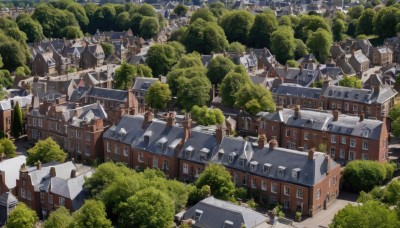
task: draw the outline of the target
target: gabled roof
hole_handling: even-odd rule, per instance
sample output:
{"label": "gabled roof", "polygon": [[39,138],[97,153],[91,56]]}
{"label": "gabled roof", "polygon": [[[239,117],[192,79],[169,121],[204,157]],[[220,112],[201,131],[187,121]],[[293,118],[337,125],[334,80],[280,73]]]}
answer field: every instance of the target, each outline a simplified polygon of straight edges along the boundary
{"label": "gabled roof", "polygon": [[[193,129],[192,129],[190,137],[184,143],[181,150],[178,155],[179,158],[199,163],[203,163],[209,160],[216,149],[218,147],[215,135],[201,130],[201,126],[199,126]],[[184,154],[187,148],[191,148],[194,150],[190,153]],[[200,158],[204,155],[204,159]]]}
{"label": "gabled roof", "polygon": [[25,105],[30,105],[32,100],[32,94],[23,97],[17,96],[16,96],[12,98],[9,98],[5,100],[0,101],[0,110],[4,111],[8,110],[12,110],[13,108],[11,103],[15,104],[14,105],[18,102],[21,108],[23,108],[27,106]]}
{"label": "gabled roof", "polygon": [[86,96],[99,98],[103,98],[113,100],[117,100],[122,102],[126,102],[128,98],[128,91],[112,89],[96,87],[92,87],[87,91]]}
{"label": "gabled roof", "polygon": [[302,98],[317,99],[317,101],[320,97],[320,95],[322,90],[319,88],[315,88],[305,87],[295,84],[289,83],[285,83],[280,85],[276,88],[273,88],[271,92],[274,94],[279,95],[287,95]]}
{"label": "gabled roof", "polygon": [[[118,123],[118,124],[113,126],[109,129],[103,134],[103,138],[121,142],[128,145],[133,146],[137,145],[139,143],[140,139],[144,134],[146,129],[142,129],[144,118],[142,115],[134,115],[136,116],[128,115],[124,115]],[[126,133],[123,132],[125,131]]]}
{"label": "gabled roof", "polygon": [[157,81],[159,80],[156,78],[136,77],[134,84],[132,89],[135,91],[147,91],[150,86]]}
{"label": "gabled roof", "polygon": [[11,189],[15,188],[16,184],[16,180],[19,179],[19,172],[21,165],[26,163],[26,156],[22,155],[16,157],[2,161],[0,164],[0,170],[5,172],[5,184],[7,188]]}

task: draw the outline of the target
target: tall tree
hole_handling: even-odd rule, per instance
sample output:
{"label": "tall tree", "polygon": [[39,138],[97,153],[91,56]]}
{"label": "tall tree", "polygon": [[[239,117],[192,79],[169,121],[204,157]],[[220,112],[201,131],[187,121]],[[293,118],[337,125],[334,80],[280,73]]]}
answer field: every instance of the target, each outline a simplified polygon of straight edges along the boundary
{"label": "tall tree", "polygon": [[63,28],[61,32],[62,36],[66,38],[67,39],[75,39],[82,38],[83,36],[83,34],[79,26],[65,26],[67,27]]}
{"label": "tall tree", "polygon": [[225,120],[223,113],[220,109],[216,108],[209,108],[205,106],[200,107],[196,105],[191,109],[191,115],[194,121],[201,125],[206,126],[218,124],[223,124]]}
{"label": "tall tree", "polygon": [[133,81],[136,75],[136,71],[134,66],[125,62],[124,61],[120,67],[116,69],[115,73],[114,84],[114,88],[122,90],[126,90],[132,87]]}
{"label": "tall tree", "polygon": [[295,59],[299,59],[309,54],[308,48],[304,42],[300,39],[294,39],[296,48],[294,53],[295,55]]}
{"label": "tall tree", "polygon": [[204,20],[204,21],[211,22],[216,22],[216,18],[213,15],[211,11],[207,8],[199,8],[194,12],[190,18],[190,24],[194,23],[196,20],[200,18]]}
{"label": "tall tree", "polygon": [[62,207],[59,208],[51,213],[49,217],[44,221],[43,226],[45,228],[70,228],[73,223],[73,219],[71,215],[69,210],[62,206]]}
{"label": "tall tree", "polygon": [[224,78],[229,72],[235,68],[235,65],[231,59],[226,57],[218,56],[217,57],[212,59],[208,67],[207,76],[211,83],[215,85],[220,84]]}
{"label": "tall tree", "polygon": [[333,20],[332,25],[332,31],[333,39],[336,41],[341,41],[344,37],[345,32],[347,31],[347,27],[345,22],[341,19],[336,18],[336,19]]}
{"label": "tall tree", "polygon": [[399,9],[395,7],[383,7],[378,13],[375,20],[375,24],[374,28],[375,34],[379,35],[379,37],[384,38],[392,37],[396,35],[396,26],[400,21],[400,9]]}
{"label": "tall tree", "polygon": [[100,201],[99,201],[91,199],[90,200],[86,200],[83,206],[78,210],[72,214],[74,221],[74,227],[99,228],[109,228],[113,227],[111,222],[106,216],[105,208],[104,204]]}
{"label": "tall tree", "polygon": [[15,105],[13,110],[12,127],[12,134],[14,137],[14,138],[18,139],[22,133],[23,129],[22,118],[22,112],[18,100]]}
{"label": "tall tree", "polygon": [[290,27],[282,26],[272,33],[271,38],[271,50],[276,56],[276,58],[279,62],[284,63],[289,59],[293,59],[295,50],[296,48],[293,31]]}
{"label": "tall tree", "polygon": [[387,179],[387,172],[385,166],[379,162],[366,160],[357,160],[349,163],[346,166],[343,173],[343,178],[346,184],[353,190],[357,192],[362,191],[360,190],[366,191],[370,191],[374,187],[383,183],[383,181]]}
{"label": "tall tree", "polygon": [[22,19],[18,21],[18,26],[20,30],[26,33],[28,39],[27,41],[31,43],[35,42],[36,41],[40,41],[44,38],[42,26],[38,22],[33,20],[29,17],[29,18]]}
{"label": "tall tree", "polygon": [[258,48],[270,47],[270,37],[273,32],[278,28],[278,23],[275,15],[267,14],[268,13],[263,13],[261,14],[257,14],[255,18],[254,22],[250,30],[249,39],[249,45],[253,47]]}
{"label": "tall tree", "polygon": [[172,67],[178,60],[180,56],[178,56],[173,46],[166,44],[157,44],[152,46],[151,46],[148,52],[146,61],[147,65],[151,68],[154,76],[157,77],[160,75],[165,75],[170,71]]}
{"label": "tall tree", "polygon": [[211,89],[211,84],[207,77],[204,76],[202,77],[197,76],[192,78],[181,78],[180,83],[177,94],[179,104],[186,110],[190,110],[195,105],[201,106],[206,105],[210,98],[209,94]]}
{"label": "tall tree", "polygon": [[234,71],[230,71],[225,77],[222,81],[220,87],[220,95],[222,99],[222,103],[225,105],[232,107],[234,105],[235,101],[235,93],[243,86],[247,84],[251,83],[251,81],[247,73],[238,73]]}
{"label": "tall tree", "polygon": [[149,39],[154,37],[155,36],[159,33],[160,27],[158,20],[156,17],[145,17],[141,20],[139,30],[140,31],[140,35],[145,39]]}
{"label": "tall tree", "polygon": [[256,85],[252,83],[251,84],[247,84],[242,87],[235,95],[235,106],[243,108],[251,114],[254,115],[261,111],[274,112],[275,110],[275,104],[271,92],[262,85]]}
{"label": "tall tree", "polygon": [[171,99],[171,92],[168,84],[161,83],[160,81],[157,81],[149,87],[145,97],[147,105],[154,109],[164,109],[166,108],[168,103]]}
{"label": "tall tree", "polygon": [[228,12],[221,18],[220,23],[221,26],[224,30],[226,35],[229,42],[233,42],[237,41],[243,44],[247,44],[248,42],[250,30],[254,22],[254,15],[247,11],[241,10],[237,10],[239,11],[232,11]]}
{"label": "tall tree", "polygon": [[305,42],[313,32],[317,31],[319,29],[323,29],[329,32],[330,32],[330,27],[328,23],[321,16],[311,15],[301,15],[299,24],[296,26],[295,30],[296,38],[300,38],[301,39]]}
{"label": "tall tree", "polygon": [[327,59],[330,53],[330,49],[332,45],[333,42],[331,32],[330,34],[327,30],[321,29],[316,30],[318,31],[313,32],[307,41],[307,45],[311,51],[315,55],[319,62],[324,63]]}
{"label": "tall tree", "polygon": [[64,162],[67,156],[66,154],[54,140],[50,137],[48,137],[48,138],[44,140],[40,140],[36,143],[34,147],[28,150],[27,164],[29,165],[33,165],[37,162],[39,161],[43,163],[47,163],[52,161],[56,161],[62,163]]}
{"label": "tall tree", "polygon": [[373,27],[376,16],[376,11],[372,9],[366,9],[361,15],[358,19],[358,22],[356,28],[356,34],[359,35],[363,34],[368,35],[374,34],[373,33],[374,27]]}
{"label": "tall tree", "polygon": [[178,4],[174,9],[174,11],[173,11],[176,15],[181,16],[181,17],[186,16],[187,10],[188,12],[188,7],[182,4]]}
{"label": "tall tree", "polygon": [[38,217],[35,211],[27,207],[27,205],[22,202],[19,202],[15,209],[11,212],[7,221],[6,226],[8,228],[32,228],[38,219]]}

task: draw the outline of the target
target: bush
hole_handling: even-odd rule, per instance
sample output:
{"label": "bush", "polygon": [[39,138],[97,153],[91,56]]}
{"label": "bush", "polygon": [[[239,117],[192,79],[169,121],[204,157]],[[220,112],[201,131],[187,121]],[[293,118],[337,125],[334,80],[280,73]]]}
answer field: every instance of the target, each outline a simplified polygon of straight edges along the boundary
{"label": "bush", "polygon": [[247,189],[243,187],[238,187],[240,188],[236,188],[235,193],[235,198],[237,199],[246,200],[250,197],[249,196]]}
{"label": "bush", "polygon": [[362,160],[352,161],[352,162],[348,163],[344,170],[343,174],[344,184],[352,190],[357,192],[364,191],[369,191],[375,187],[382,184],[387,178],[387,172],[384,164],[382,164],[376,161]]}
{"label": "bush", "polygon": [[391,162],[387,162],[389,163],[385,163],[384,166],[386,170],[386,180],[391,180],[393,177],[394,173],[396,169],[396,164]]}

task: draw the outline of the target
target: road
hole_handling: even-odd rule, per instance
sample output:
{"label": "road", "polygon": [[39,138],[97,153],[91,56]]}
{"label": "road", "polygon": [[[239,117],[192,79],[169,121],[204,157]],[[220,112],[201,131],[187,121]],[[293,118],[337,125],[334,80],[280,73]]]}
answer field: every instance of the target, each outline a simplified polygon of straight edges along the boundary
{"label": "road", "polygon": [[299,223],[298,222],[294,222],[293,226],[300,228],[328,228],[334,216],[337,212],[343,208],[348,204],[355,204],[356,198],[357,200],[357,195],[345,192],[341,192],[339,198],[331,205],[326,209],[328,210],[322,210],[312,217],[306,219]]}

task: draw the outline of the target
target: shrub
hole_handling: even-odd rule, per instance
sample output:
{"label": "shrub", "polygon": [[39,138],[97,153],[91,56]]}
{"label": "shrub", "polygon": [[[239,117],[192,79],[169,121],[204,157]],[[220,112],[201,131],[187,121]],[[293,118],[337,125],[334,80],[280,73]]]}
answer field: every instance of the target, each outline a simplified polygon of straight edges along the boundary
{"label": "shrub", "polygon": [[382,164],[376,161],[362,160],[356,160],[358,161],[353,161],[347,164],[346,168],[344,169],[343,178],[346,185],[348,187],[354,191],[358,192],[362,191],[369,191],[375,187],[382,184],[386,180],[387,176],[387,172],[384,164]]}

